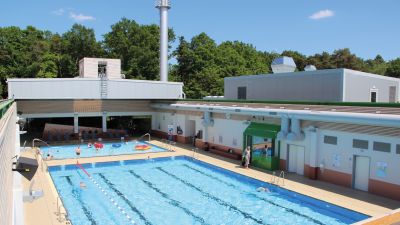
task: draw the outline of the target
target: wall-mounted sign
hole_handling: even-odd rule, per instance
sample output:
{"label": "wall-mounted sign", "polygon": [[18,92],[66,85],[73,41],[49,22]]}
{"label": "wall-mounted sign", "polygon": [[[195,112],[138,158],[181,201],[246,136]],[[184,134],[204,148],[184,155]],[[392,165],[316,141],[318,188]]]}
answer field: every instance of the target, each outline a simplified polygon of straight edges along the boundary
{"label": "wall-mounted sign", "polygon": [[336,167],[340,167],[341,163],[341,156],[338,154],[333,154],[333,161],[332,166],[338,168]]}
{"label": "wall-mounted sign", "polygon": [[376,176],[383,178],[387,176],[387,166],[388,166],[386,162],[376,162]]}

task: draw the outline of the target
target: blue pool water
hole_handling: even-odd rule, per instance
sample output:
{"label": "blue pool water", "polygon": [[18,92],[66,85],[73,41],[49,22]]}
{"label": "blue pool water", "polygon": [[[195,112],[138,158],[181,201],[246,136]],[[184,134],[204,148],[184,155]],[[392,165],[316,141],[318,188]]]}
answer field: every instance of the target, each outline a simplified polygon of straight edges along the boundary
{"label": "blue pool water", "polygon": [[[90,157],[105,156],[116,155],[131,154],[168,151],[167,150],[150,144],[146,142],[134,141],[127,142],[103,143],[104,147],[98,151],[93,147],[88,147],[88,144],[86,143],[79,145],[81,150],[80,157]],[[53,159],[77,158],[75,150],[78,146],[78,144],[74,145],[55,146],[49,147],[41,147],[42,153],[45,158],[49,154],[53,155]],[[148,145],[152,147],[147,150],[135,150],[135,145]]]}
{"label": "blue pool water", "polygon": [[[163,158],[147,160],[137,160],[90,164],[82,165],[92,177],[91,179],[80,169],[74,165],[49,167],[49,170],[56,187],[67,210],[71,221],[73,225],[100,224],[132,224],[132,220],[136,224],[154,225],[163,224],[235,224],[239,225],[266,224],[276,225],[283,224],[350,224],[367,218],[367,216],[344,208],[321,201],[247,177],[226,170],[212,165],[185,157]],[[257,192],[256,188],[261,186],[269,188],[270,192]],[[80,188],[80,182],[84,182],[87,188]]]}

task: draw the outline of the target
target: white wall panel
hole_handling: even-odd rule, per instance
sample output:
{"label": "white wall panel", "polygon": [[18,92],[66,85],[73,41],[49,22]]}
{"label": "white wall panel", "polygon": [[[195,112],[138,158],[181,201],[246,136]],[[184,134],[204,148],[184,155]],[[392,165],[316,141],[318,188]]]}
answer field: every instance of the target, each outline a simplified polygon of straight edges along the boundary
{"label": "white wall panel", "polygon": [[[101,99],[100,86],[100,79],[96,78],[57,78],[52,79],[8,79],[8,88],[9,98],[20,99]],[[120,79],[115,79],[111,80],[107,80],[107,99],[178,99],[182,98],[182,91],[183,83],[173,82],[145,81]]]}
{"label": "white wall panel", "polygon": [[[0,224],[13,224],[13,209],[14,203],[13,194],[14,172],[11,171],[12,165],[12,158],[15,154],[16,144],[16,107],[14,103],[9,109],[5,115],[1,118],[0,123],[0,197],[1,201],[0,206]],[[22,206],[22,204],[18,204],[16,205]],[[23,210],[22,208],[17,210]]]}
{"label": "white wall panel", "polygon": [[[319,155],[318,163],[324,163],[325,168],[349,174],[353,174],[353,164],[354,156],[356,155],[369,157],[371,159],[370,164],[370,178],[373,179],[395,184],[400,185],[400,174],[398,171],[398,165],[400,165],[400,154],[396,154],[396,144],[400,144],[399,138],[363,134],[351,133],[328,130],[320,130],[319,140],[319,147],[318,151]],[[391,153],[375,151],[373,151],[373,141],[389,143],[391,144]],[[353,148],[353,139],[369,140],[368,149],[361,149]],[[323,141],[324,135],[337,136],[337,145],[325,144]],[[385,172],[385,176],[378,175],[378,164],[380,164],[383,163],[387,165]]]}

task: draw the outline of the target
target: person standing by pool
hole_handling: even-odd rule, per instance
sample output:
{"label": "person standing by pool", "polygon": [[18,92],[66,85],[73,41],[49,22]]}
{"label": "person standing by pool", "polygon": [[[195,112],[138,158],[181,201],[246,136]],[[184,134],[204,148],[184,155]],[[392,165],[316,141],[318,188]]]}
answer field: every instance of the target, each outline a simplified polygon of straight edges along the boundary
{"label": "person standing by pool", "polygon": [[80,146],[78,146],[75,150],[77,157],[80,157],[81,151]]}
{"label": "person standing by pool", "polygon": [[247,146],[247,147],[244,153],[244,165],[247,170],[250,162],[250,153],[251,155],[250,150],[250,146]]}

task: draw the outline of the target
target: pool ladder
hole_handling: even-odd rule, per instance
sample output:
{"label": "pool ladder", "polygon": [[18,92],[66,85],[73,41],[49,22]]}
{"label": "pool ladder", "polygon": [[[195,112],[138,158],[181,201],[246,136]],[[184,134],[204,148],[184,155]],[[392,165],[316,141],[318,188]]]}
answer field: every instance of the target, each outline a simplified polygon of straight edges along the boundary
{"label": "pool ladder", "polygon": [[148,141],[150,142],[151,141],[151,137],[150,133],[147,133],[143,135],[138,138],[139,141],[140,139],[146,137],[144,136],[148,136]]}
{"label": "pool ladder", "polygon": [[49,147],[51,146],[46,142],[38,138],[34,138],[32,141],[32,148],[36,147],[34,145],[35,141],[37,141],[41,142],[45,144]]}
{"label": "pool ladder", "polygon": [[196,157],[198,154],[198,148],[197,147],[192,149],[193,153],[192,158],[195,159],[196,159]]}
{"label": "pool ladder", "polygon": [[271,183],[275,184],[279,186],[281,179],[282,181],[282,186],[286,185],[285,184],[285,173],[286,172],[282,171],[279,173],[279,176],[277,176],[275,171],[273,171],[271,178]]}
{"label": "pool ladder", "polygon": [[[66,224],[71,224],[68,218],[68,214],[64,207],[62,206],[60,197],[57,196],[57,210],[56,214],[58,217],[57,219],[61,224],[64,220]],[[63,211],[65,212],[60,212],[63,210],[61,209],[65,209]]]}
{"label": "pool ladder", "polygon": [[174,147],[173,149],[174,145],[176,148],[176,142],[170,141],[166,139],[162,139],[163,145],[164,143],[164,148],[168,150],[169,151],[174,151]]}

